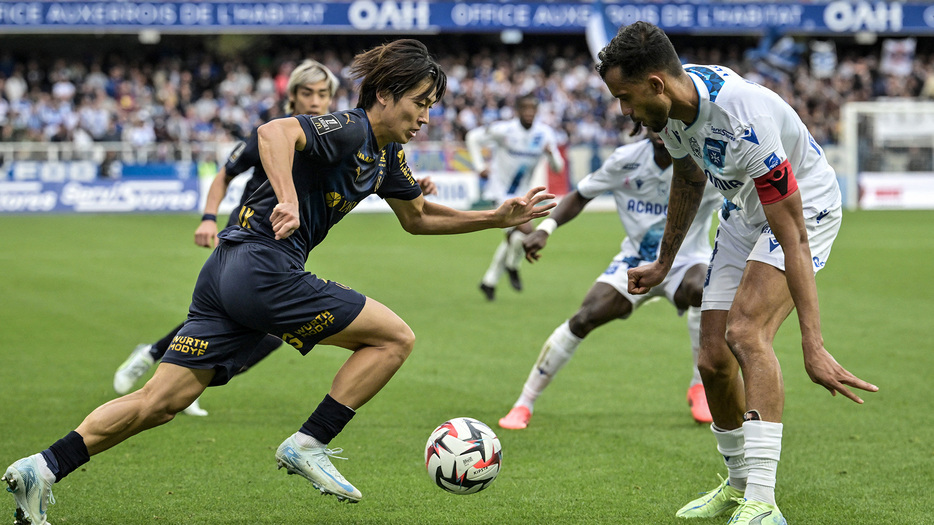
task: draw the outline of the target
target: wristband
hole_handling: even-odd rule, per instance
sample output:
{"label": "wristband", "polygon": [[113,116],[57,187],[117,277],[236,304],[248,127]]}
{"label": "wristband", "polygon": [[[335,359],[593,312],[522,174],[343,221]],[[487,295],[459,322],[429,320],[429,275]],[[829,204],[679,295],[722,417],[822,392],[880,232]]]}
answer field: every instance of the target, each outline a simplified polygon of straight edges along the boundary
{"label": "wristband", "polygon": [[203,214],[201,220],[204,221],[208,221],[208,220],[216,222],[217,218],[216,214],[212,214],[207,213]]}
{"label": "wristband", "polygon": [[558,226],[557,221],[551,218],[546,218],[537,226],[536,230],[541,230],[546,232],[550,236],[555,230]]}

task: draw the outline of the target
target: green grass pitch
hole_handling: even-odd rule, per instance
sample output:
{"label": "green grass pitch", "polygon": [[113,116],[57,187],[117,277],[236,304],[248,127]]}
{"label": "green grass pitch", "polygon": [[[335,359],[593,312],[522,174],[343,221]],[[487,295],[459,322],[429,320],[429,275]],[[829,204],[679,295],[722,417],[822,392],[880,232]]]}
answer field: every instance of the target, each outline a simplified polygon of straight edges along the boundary
{"label": "green grass pitch", "polygon": [[[389,306],[410,324],[418,337],[414,353],[389,385],[362,410],[331,446],[342,447],[349,461],[336,461],[338,469],[365,494],[362,503],[348,506],[318,495],[307,481],[275,469],[274,451],[283,438],[297,429],[321,399],[347,351],[321,346],[305,357],[286,347],[223,388],[209,389],[202,399],[208,418],[180,417],[105,452],[55,486],[56,503],[48,512],[53,524],[544,524],[676,524],[675,511],[699,492],[714,487],[724,468],[709,430],[692,422],[684,397],[690,374],[690,350],[684,322],[667,303],[657,302],[594,332],[537,403],[534,421],[526,431],[499,430],[495,422],[509,409],[549,333],[576,310],[587,289],[617,250],[623,234],[614,213],[593,212],[557,230],[539,263],[522,266],[526,290],[517,294],[502,282],[495,303],[487,303],[476,287],[501,233],[492,231],[456,236],[412,237],[388,214],[351,214],[310,257],[308,270],[348,285]],[[795,316],[779,332],[775,350],[783,365],[787,398],[777,500],[791,525],[930,524],[934,481],[934,344],[934,280],[932,276],[934,212],[849,212],[826,269],[818,277],[825,345],[846,368],[881,387],[860,406],[811,384],[804,371]],[[88,411],[113,398],[112,373],[137,343],[154,341],[184,318],[195,277],[208,252],[191,242],[197,218],[189,215],[67,215],[0,218],[0,461],[4,465],[45,448],[78,425]],[[423,466],[424,443],[433,427],[456,415],[476,417],[497,430],[504,448],[503,470],[488,490],[472,496],[449,495],[430,483]],[[13,497],[0,499],[0,516],[12,516]],[[726,523],[726,517],[696,523]]]}

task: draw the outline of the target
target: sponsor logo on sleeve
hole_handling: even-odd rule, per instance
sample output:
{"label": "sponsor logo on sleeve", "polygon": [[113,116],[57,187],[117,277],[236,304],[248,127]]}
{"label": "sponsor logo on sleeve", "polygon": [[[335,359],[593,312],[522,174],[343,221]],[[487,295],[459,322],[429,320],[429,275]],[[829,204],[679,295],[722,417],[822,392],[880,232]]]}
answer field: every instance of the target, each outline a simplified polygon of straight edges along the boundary
{"label": "sponsor logo on sleeve", "polygon": [[321,116],[316,116],[309,119],[313,124],[318,135],[323,135],[340,129],[342,125],[338,118],[333,115],[325,115]]}

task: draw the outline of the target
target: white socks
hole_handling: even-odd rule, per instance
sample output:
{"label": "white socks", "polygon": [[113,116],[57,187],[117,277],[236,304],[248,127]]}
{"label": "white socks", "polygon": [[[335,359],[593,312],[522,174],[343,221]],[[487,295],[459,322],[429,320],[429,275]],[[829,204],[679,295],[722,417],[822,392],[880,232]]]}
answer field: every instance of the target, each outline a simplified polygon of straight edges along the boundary
{"label": "white socks", "polygon": [[312,436],[301,432],[297,432],[293,435],[295,440],[298,445],[304,448],[317,448],[324,447],[327,445],[321,442]]}
{"label": "white socks", "polygon": [[743,492],[745,498],[775,505],[775,492],[777,465],[780,459],[783,424],[778,423],[755,420],[744,422],[741,428],[730,431],[722,431],[714,425],[710,425],[718,444],[718,451],[723,455],[729,474],[729,485]]}
{"label": "white socks", "polygon": [[738,491],[742,492],[746,490],[748,471],[744,453],[744,437],[743,428],[727,431],[722,430],[711,423],[711,429],[717,441],[717,448],[719,452],[723,457],[728,470],[729,481],[729,485]]}
{"label": "white socks", "polygon": [[690,307],[687,311],[686,316],[687,326],[692,348],[693,375],[689,386],[703,383],[699,370],[697,366],[700,347],[700,330],[701,310],[697,307]]}
{"label": "white socks", "polygon": [[745,456],[748,467],[748,477],[745,495],[747,499],[775,504],[776,471],[781,452],[782,424],[757,420],[744,422],[742,429],[745,436]]}
{"label": "white socks", "polygon": [[505,263],[505,267],[517,271],[525,255],[525,251],[523,247],[523,242],[527,235],[517,230],[514,230],[509,237],[508,244],[509,249],[506,253]]}
{"label": "white socks", "polygon": [[544,344],[538,359],[533,367],[520,395],[514,406],[524,406],[532,410],[535,401],[552,380],[557,373],[571,358],[582,340],[571,332],[567,321],[558,326]]}
{"label": "white socks", "polygon": [[510,244],[504,239],[498,246],[494,253],[493,258],[489,267],[482,279],[483,284],[491,287],[495,287],[503,273],[505,272],[507,253]]}

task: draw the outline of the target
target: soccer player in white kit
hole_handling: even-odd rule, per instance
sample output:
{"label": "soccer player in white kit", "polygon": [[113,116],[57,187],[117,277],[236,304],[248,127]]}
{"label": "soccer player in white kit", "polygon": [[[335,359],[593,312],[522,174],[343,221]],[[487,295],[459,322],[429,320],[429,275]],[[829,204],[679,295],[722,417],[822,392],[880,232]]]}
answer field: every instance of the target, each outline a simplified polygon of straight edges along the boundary
{"label": "soccer player in white kit", "polygon": [[626,117],[661,134],[673,158],[674,167],[667,222],[657,261],[629,270],[629,292],[645,293],[663,281],[692,221],[708,180],[729,201],[722,210],[702,303],[700,369],[713,419],[712,429],[729,475],[717,488],[681,507],[676,516],[687,518],[719,516],[731,512],[730,525],[783,525],[787,523],[775,501],[776,472],[781,450],[784,394],[781,370],[771,345],[777,330],[795,307],[798,311],[805,368],[813,382],[862,404],[862,400],[846,386],[873,392],[879,389],[842,368],[823,346],[815,274],[825,265],[841,222],[841,198],[834,171],[796,113],[780,96],[720,66],[683,66],[665,32],[650,23],[637,22],[623,28],[599,54],[598,71]]}
{"label": "soccer player in white kit", "polygon": [[[535,120],[539,102],[533,94],[521,96],[517,101],[517,117],[510,120],[499,121],[469,131],[465,138],[474,168],[482,179],[486,180],[483,193],[483,199],[498,204],[512,197],[524,195],[531,186],[532,174],[543,157],[548,157],[553,171],[561,171],[564,167],[564,161],[558,149],[557,136],[553,128]],[[522,287],[518,269],[524,254],[522,243],[526,235],[532,231],[531,224],[525,224],[520,227],[505,229],[505,238],[497,247],[490,265],[480,284],[480,288],[488,300],[495,300],[495,288],[504,271],[508,273],[512,287],[519,291]],[[483,154],[483,146],[490,147],[492,158],[488,164]]]}
{"label": "soccer player in white kit", "polygon": [[626,235],[619,252],[589,290],[577,312],[555,329],[544,345],[523,387],[521,394],[507,415],[499,420],[499,427],[510,429],[525,429],[532,415],[534,403],[558,372],[573,356],[583,339],[593,330],[615,319],[626,319],[642,304],[653,298],[666,298],[682,313],[687,312],[687,323],[693,358],[692,367],[694,372],[688,390],[688,399],[694,419],[700,423],[710,423],[711,419],[696,362],[699,345],[700,306],[704,280],[711,253],[709,235],[714,211],[723,203],[723,199],[713,187],[707,192],[685,242],[664,282],[647,294],[633,295],[628,292],[628,269],[655,261],[664,228],[672,173],[671,158],[659,136],[650,130],[646,139],[617,148],[598,169],[580,181],[576,189],[563,198],[556,209],[523,242],[527,258],[534,263],[555,228],[574,219],[593,198],[611,191]]}

